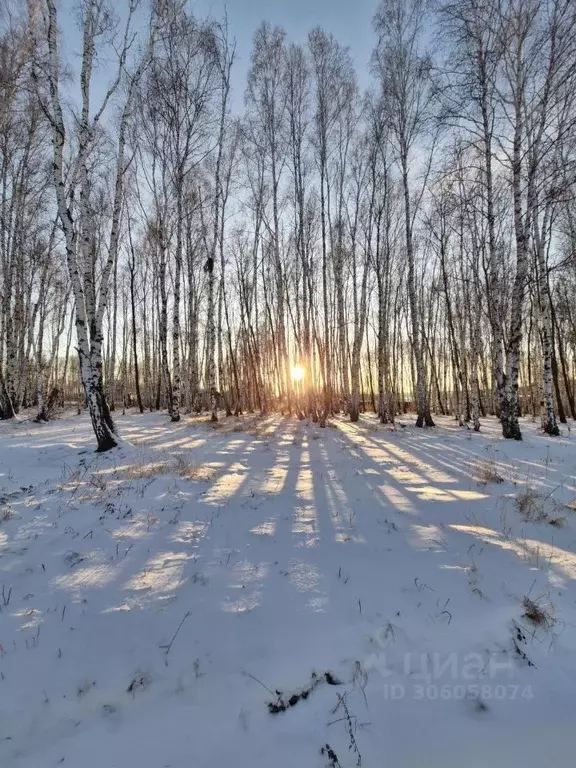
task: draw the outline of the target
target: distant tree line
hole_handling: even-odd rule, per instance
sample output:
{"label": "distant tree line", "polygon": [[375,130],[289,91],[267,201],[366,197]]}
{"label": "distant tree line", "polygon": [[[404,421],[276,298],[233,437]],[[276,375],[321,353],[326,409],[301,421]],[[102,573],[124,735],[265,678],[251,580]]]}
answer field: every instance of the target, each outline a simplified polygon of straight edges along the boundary
{"label": "distant tree line", "polygon": [[289,42],[283,29],[263,22],[254,34],[242,115],[234,111],[231,86],[237,50],[226,19],[197,18],[185,0],[82,0],[75,50],[81,52],[76,72],[63,57],[60,20],[64,10],[62,0],[0,0],[0,418],[11,418],[23,408],[36,408],[37,420],[48,420],[55,406],[71,400],[88,409],[100,451],[117,445],[114,413],[118,408],[165,409],[175,423],[183,414],[278,410],[324,422],[337,411],[356,421],[364,409],[373,409],[385,423],[410,408],[417,412],[417,426],[433,426],[434,413],[449,414],[479,430],[481,416],[497,414],[505,438],[521,439],[519,416],[531,412],[550,436],[559,434],[558,422],[576,418],[576,3],[566,0],[384,0],[375,7],[369,89],[362,93],[349,51],[322,28],[312,29],[305,42]]}

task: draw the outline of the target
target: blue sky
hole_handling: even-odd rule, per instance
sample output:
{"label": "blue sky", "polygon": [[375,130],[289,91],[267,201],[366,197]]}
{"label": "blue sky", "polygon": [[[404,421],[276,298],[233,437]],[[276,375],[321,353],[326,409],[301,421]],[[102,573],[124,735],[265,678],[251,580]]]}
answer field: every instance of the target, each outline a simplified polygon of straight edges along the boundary
{"label": "blue sky", "polygon": [[248,65],[253,32],[263,19],[284,27],[290,40],[305,41],[308,31],[315,26],[320,25],[333,34],[342,43],[349,46],[354,58],[358,69],[365,69],[373,46],[374,37],[371,26],[372,20],[378,0],[226,0],[199,0],[191,5],[200,13],[205,12],[220,16],[225,6],[227,8],[231,31],[238,41],[239,69],[245,71]]}
{"label": "blue sky", "polygon": [[[219,18],[227,7],[231,35],[237,39],[237,59],[233,81],[234,93],[233,102],[236,109],[241,109],[253,33],[263,19],[285,28],[288,41],[304,42],[310,29],[320,24],[343,44],[348,46],[353,57],[361,86],[368,85],[367,68],[375,38],[372,29],[372,18],[377,6],[377,0],[196,0],[189,3],[198,16],[212,15]],[[64,51],[68,58],[79,51],[80,39],[72,11],[74,0],[61,0],[59,16],[64,39]],[[113,0],[119,12],[127,0]],[[97,90],[106,83],[94,81]]]}

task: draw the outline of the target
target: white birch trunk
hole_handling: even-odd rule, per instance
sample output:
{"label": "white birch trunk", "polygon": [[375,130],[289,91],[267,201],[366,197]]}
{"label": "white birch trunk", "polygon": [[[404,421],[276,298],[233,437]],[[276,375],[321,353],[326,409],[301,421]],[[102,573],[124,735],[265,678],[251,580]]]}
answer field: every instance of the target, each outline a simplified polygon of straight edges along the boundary
{"label": "white birch trunk", "polygon": [[538,284],[539,314],[542,344],[543,367],[542,380],[541,424],[544,432],[552,436],[558,436],[560,432],[556,419],[554,409],[552,370],[553,346],[551,305],[547,275],[547,267],[545,253],[545,240],[548,229],[548,223],[550,208],[546,206],[541,232],[539,228],[538,218],[535,212],[534,235],[538,274]]}

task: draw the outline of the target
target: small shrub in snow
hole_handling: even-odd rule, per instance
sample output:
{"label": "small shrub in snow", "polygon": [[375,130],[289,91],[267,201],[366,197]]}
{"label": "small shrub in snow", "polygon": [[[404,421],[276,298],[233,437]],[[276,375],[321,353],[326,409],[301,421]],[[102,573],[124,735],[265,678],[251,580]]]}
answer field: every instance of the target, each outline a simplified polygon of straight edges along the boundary
{"label": "small shrub in snow", "polygon": [[216,470],[211,467],[196,464],[188,460],[182,456],[176,456],[173,464],[167,467],[167,474],[173,473],[188,480],[203,481],[209,481],[214,475]]}
{"label": "small shrub in snow", "polygon": [[548,629],[554,624],[553,611],[552,606],[540,604],[527,596],[523,598],[524,617],[538,627]]}
{"label": "small shrub in snow", "polygon": [[532,488],[527,488],[525,491],[517,495],[515,501],[517,510],[526,522],[533,522],[538,523],[545,522],[549,516],[546,507],[546,497],[536,491]]}
{"label": "small shrub in snow", "polygon": [[126,471],[125,477],[127,480],[132,479],[148,479],[160,474],[166,474],[168,463],[167,461],[157,461],[153,462],[143,462],[131,465]]}
{"label": "small shrub in snow", "polygon": [[492,483],[495,484],[500,484],[504,482],[504,479],[498,471],[496,464],[492,461],[487,460],[483,461],[479,461],[474,468],[477,481],[479,484],[484,485]]}
{"label": "small shrub in snow", "polygon": [[133,465],[127,470],[126,479],[146,479],[153,480],[155,476],[165,475],[175,475],[190,480],[203,481],[207,481],[211,479],[215,473],[214,468],[196,464],[182,455],[177,455],[171,460],[142,463]]}

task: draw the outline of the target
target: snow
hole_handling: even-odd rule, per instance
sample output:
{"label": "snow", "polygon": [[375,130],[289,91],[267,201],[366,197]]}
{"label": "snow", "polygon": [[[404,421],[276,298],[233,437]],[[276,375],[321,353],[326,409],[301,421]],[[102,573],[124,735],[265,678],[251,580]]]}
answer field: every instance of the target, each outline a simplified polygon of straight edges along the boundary
{"label": "snow", "polygon": [[[41,426],[27,421],[0,424],[0,767],[5,768],[117,768],[319,767],[332,764],[321,748],[329,744],[342,766],[441,767],[573,765],[576,667],[576,522],[571,504],[576,497],[576,440],[565,427],[564,436],[550,440],[525,420],[522,444],[501,440],[496,421],[485,419],[481,435],[457,427],[446,417],[433,430],[415,430],[408,421],[393,432],[368,415],[357,425],[337,418],[325,429],[277,416],[226,420],[215,428],[199,417],[171,425],[162,414],[130,414],[117,419],[124,439],[119,450],[96,456],[88,419],[74,416]],[[314,683],[310,696],[274,715],[267,702],[285,701]],[[525,617],[525,596],[543,609],[540,625]],[[327,671],[337,679],[332,686],[322,678]]]}

